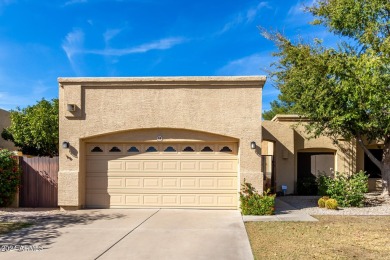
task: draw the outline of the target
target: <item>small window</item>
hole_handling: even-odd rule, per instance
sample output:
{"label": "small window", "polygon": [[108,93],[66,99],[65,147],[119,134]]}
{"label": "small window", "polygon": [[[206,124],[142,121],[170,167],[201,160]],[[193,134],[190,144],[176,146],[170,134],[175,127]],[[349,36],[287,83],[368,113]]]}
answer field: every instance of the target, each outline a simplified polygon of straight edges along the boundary
{"label": "small window", "polygon": [[121,152],[121,150],[117,147],[116,146],[112,147],[109,151],[110,152]]}
{"label": "small window", "polygon": [[99,147],[98,146],[94,147],[91,151],[92,152],[103,152],[103,150]]}
{"label": "small window", "polygon": [[138,147],[133,146],[131,147],[127,150],[127,152],[136,153],[140,151],[136,148]]}
{"label": "small window", "polygon": [[201,151],[202,152],[213,152],[213,150],[208,146],[204,147]]}
{"label": "small window", "polygon": [[224,146],[220,151],[221,152],[232,152],[232,151],[228,146]]}
{"label": "small window", "polygon": [[184,148],[183,151],[186,152],[194,152],[194,149],[192,147],[188,146]]}
{"label": "small window", "polygon": [[157,152],[157,149],[155,147],[151,146],[145,151],[148,152]]}
{"label": "small window", "polygon": [[164,151],[165,152],[176,152],[176,151],[172,146],[168,146]]}

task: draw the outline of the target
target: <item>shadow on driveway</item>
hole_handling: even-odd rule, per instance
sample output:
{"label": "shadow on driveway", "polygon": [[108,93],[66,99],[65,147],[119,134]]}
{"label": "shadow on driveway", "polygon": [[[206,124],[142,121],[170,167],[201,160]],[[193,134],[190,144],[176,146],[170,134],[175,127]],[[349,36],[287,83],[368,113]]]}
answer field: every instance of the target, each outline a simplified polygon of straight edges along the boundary
{"label": "shadow on driveway", "polygon": [[105,220],[112,220],[124,217],[125,215],[117,213],[115,214],[103,214],[97,211],[89,211],[86,214],[82,211],[56,213],[52,215],[38,216],[29,216],[21,218],[10,215],[0,216],[0,221],[9,222],[14,222],[15,218],[19,218],[23,222],[33,223],[32,226],[11,232],[6,234],[0,235],[0,245],[41,245],[42,247],[46,247],[52,244],[55,238],[59,237],[63,234],[59,230],[60,228],[84,225],[88,225],[96,221]]}

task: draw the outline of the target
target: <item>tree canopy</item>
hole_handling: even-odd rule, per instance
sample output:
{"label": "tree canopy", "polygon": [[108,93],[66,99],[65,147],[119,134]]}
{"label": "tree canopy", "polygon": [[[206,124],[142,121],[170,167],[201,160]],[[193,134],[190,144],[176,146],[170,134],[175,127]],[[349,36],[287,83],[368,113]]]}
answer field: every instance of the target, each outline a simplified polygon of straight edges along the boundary
{"label": "tree canopy", "polygon": [[[277,32],[268,32],[263,29],[263,35],[267,38],[273,40],[278,48],[278,52],[274,54],[278,59],[271,74],[275,81],[276,86],[280,89],[281,108],[274,105],[272,109],[286,109],[308,118],[310,122],[307,127],[307,131],[315,136],[326,135],[333,137],[342,136],[348,140],[355,138],[372,161],[381,169],[384,189],[387,193],[390,174],[390,2],[386,0],[316,0],[313,5],[305,9],[314,15],[313,26],[322,25],[342,39],[337,47],[325,47],[320,40],[315,39],[313,43],[306,43],[300,40],[294,42]],[[362,139],[364,137],[371,141],[384,141],[384,147],[383,161],[379,162],[366,147]]]}
{"label": "tree canopy", "polygon": [[22,109],[18,108],[10,113],[11,121],[11,125],[2,131],[2,137],[6,140],[12,141],[25,154],[41,156],[58,156],[58,150],[59,127],[58,122],[58,99],[54,99],[50,101],[43,99],[34,105]]}

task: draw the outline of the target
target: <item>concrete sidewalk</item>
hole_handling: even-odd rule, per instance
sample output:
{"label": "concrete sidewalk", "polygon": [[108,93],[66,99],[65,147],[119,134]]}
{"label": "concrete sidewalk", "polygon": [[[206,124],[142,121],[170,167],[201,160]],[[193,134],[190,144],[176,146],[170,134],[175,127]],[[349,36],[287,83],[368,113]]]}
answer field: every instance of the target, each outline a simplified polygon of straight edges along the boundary
{"label": "concrete sidewalk", "polygon": [[307,214],[301,212],[297,209],[283,201],[277,198],[275,198],[275,215],[269,216],[243,216],[243,221],[245,222],[258,221],[304,221],[302,222],[318,221],[318,220],[311,216]]}
{"label": "concrete sidewalk", "polygon": [[109,210],[80,210],[64,215],[54,215],[49,218],[40,221],[36,225],[4,235],[0,239],[0,248],[9,245],[27,245],[44,248],[43,250],[34,252],[30,251],[19,252],[13,251],[6,252],[2,249],[0,253],[0,259],[128,259],[250,259],[254,259],[240,212],[236,210],[207,210],[135,209],[111,209]]}

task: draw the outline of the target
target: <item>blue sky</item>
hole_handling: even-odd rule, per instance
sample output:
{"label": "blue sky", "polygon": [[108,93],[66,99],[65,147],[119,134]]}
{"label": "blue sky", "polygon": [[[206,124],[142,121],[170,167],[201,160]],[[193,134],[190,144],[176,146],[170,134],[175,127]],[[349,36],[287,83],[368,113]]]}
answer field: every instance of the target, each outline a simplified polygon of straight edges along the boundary
{"label": "blue sky", "polygon": [[[323,28],[307,25],[313,19],[302,11],[303,2],[310,5],[311,1],[292,0],[268,1],[199,0],[195,1],[153,0],[119,0],[115,1],[95,0],[53,0],[49,1],[21,0],[0,0],[0,108],[8,110],[35,104],[41,98],[51,99],[58,96],[57,77],[171,76],[266,75],[273,58],[271,54],[275,49],[273,43],[263,38],[259,33],[258,26],[279,30],[292,39],[302,38],[308,40],[317,37],[332,44],[334,37]],[[269,102],[277,98],[278,91],[268,82],[263,91],[263,109],[269,109]]]}

